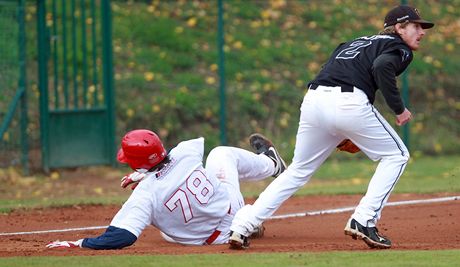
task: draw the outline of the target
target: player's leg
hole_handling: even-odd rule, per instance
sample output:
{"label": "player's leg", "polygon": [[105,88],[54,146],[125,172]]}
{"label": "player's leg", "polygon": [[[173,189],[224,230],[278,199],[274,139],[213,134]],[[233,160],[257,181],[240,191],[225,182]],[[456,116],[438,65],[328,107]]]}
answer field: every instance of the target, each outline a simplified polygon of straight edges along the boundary
{"label": "player's leg", "polygon": [[230,238],[230,248],[245,248],[243,241],[252,231],[255,226],[259,225],[268,218],[296,191],[306,183],[317,169],[324,161],[335,149],[336,145],[340,142],[340,138],[330,133],[328,120],[332,120],[332,117],[325,118],[323,113],[318,112],[322,107],[317,105],[323,105],[327,106],[328,102],[316,101],[316,98],[323,97],[319,95],[312,95],[312,99],[306,98],[302,106],[299,126],[297,134],[294,155],[292,162],[283,173],[274,180],[261,194],[254,204],[245,206],[236,214],[231,226],[232,234]]}
{"label": "player's leg", "polygon": [[[254,225],[258,225],[270,217],[281,205],[285,201],[309,180],[318,167],[319,167],[335,148],[335,137],[330,136],[326,133],[311,136],[307,138],[303,136],[309,131],[299,131],[297,136],[294,157],[291,164],[287,168],[287,169],[274,180],[270,184],[261,194],[253,205],[246,205],[238,212],[232,224],[231,230],[235,231],[246,236],[252,231]],[[315,146],[318,144],[328,144],[332,144],[328,146]]]}
{"label": "player's leg", "polygon": [[207,158],[206,165],[206,169],[209,175],[214,175],[223,182],[231,184],[236,188],[239,188],[239,180],[251,180],[255,181],[267,178],[273,175],[275,171],[275,165],[271,159],[263,155],[259,155],[241,148],[224,146],[220,146],[211,150]]}
{"label": "player's leg", "polygon": [[347,234],[364,239],[369,246],[380,248],[387,248],[391,247],[391,241],[384,237],[379,235],[376,226],[377,222],[380,218],[382,209],[403,172],[409,159],[409,154],[407,148],[394,130],[371,104],[362,109],[363,113],[360,120],[357,120],[354,127],[361,127],[351,132],[348,137],[370,158],[375,161],[380,161],[374,174],[369,183],[368,189],[365,195],[361,200],[345,229]]}
{"label": "player's leg", "polygon": [[[224,232],[214,243],[222,243],[227,242],[229,236],[231,220],[238,210],[244,206],[244,200],[240,190],[240,180],[253,181],[264,179],[273,175],[276,171],[275,165],[272,159],[262,154],[260,155],[243,149],[225,146],[220,146],[212,149],[207,158],[206,165],[206,170],[208,175],[212,175],[218,178],[228,190],[231,204],[230,220],[222,222],[220,226],[227,225],[227,228],[221,230]],[[254,228],[252,233],[258,237],[263,236],[264,229],[263,225],[259,225]]]}

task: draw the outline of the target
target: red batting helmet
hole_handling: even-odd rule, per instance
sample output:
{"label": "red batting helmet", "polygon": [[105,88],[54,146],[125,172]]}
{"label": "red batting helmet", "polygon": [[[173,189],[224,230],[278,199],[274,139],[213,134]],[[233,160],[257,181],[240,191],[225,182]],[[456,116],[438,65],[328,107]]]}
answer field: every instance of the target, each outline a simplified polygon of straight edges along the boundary
{"label": "red batting helmet", "polygon": [[159,137],[152,131],[143,129],[139,129],[128,132],[122,139],[121,146],[118,152],[117,157],[118,161],[122,163],[126,163],[133,169],[149,169],[155,166],[165,158],[167,154]]}

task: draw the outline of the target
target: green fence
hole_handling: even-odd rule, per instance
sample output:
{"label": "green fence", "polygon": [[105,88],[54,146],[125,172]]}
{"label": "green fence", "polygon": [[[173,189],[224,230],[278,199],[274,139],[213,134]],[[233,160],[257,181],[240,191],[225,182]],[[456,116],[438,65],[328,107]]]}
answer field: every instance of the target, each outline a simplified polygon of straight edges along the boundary
{"label": "green fence", "polygon": [[112,75],[111,26],[111,15],[110,0],[86,0],[82,1],[72,0],[37,0],[38,61],[40,101],[41,151],[43,166],[45,170],[58,167],[72,167],[99,164],[114,164],[114,104]]}
{"label": "green fence", "polygon": [[25,14],[24,16],[25,0],[19,1],[0,1],[0,107],[0,167],[21,164],[28,173],[28,159],[27,124],[27,107],[26,90],[25,41]]}
{"label": "green fence", "polygon": [[[27,174],[30,165],[48,171],[52,168],[81,166],[86,165],[115,164],[115,146],[114,103],[113,90],[111,8],[109,0],[38,0],[34,1],[16,0],[0,1],[0,137],[0,167],[22,165]],[[29,103],[26,97],[27,90],[31,95]]]}

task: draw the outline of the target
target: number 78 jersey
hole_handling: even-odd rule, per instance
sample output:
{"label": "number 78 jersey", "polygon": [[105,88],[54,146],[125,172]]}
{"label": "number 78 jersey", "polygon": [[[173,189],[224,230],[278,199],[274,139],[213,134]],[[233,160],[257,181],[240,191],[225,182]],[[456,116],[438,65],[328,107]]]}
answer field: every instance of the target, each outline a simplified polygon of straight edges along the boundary
{"label": "number 78 jersey", "polygon": [[112,220],[111,225],[128,230],[138,237],[144,228],[151,224],[179,243],[186,244],[202,245],[207,238],[215,231],[224,216],[228,213],[230,206],[230,200],[228,192],[217,177],[209,177],[203,166],[204,138],[197,138],[180,143],[168,153],[171,162],[158,172],[151,172],[141,181],[125,204]]}

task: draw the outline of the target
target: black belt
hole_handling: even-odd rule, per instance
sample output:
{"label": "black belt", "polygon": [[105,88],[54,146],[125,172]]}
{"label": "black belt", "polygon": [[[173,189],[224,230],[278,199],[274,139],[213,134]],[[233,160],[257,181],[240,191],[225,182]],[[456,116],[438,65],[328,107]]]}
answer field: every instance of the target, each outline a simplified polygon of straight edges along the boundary
{"label": "black belt", "polygon": [[[354,91],[354,87],[350,85],[342,85],[340,86],[341,88],[341,92],[352,92]],[[309,89],[314,90],[315,90],[321,85],[317,84],[310,84]]]}

